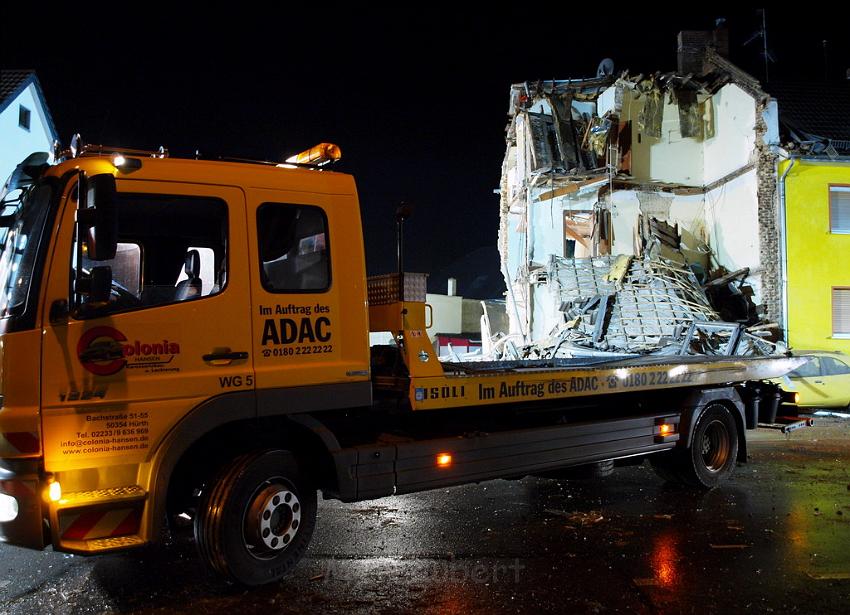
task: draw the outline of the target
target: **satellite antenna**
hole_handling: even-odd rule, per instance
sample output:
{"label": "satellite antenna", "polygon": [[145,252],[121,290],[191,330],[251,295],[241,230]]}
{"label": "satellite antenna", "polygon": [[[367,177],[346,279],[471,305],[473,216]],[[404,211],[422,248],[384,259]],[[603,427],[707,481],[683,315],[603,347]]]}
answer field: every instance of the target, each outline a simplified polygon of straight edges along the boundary
{"label": "satellite antenna", "polygon": [[614,71],[614,61],[610,58],[604,58],[600,63],[597,69],[597,78],[607,77],[612,75]]}

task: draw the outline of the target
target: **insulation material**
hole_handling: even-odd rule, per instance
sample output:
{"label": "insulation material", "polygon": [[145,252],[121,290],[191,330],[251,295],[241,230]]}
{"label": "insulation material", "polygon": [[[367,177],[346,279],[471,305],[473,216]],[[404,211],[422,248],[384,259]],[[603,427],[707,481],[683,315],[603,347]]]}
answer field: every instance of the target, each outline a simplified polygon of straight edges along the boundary
{"label": "insulation material", "polygon": [[700,106],[701,113],[704,123],[704,134],[703,136],[706,140],[715,137],[716,132],[714,107],[713,104],[713,98],[709,97]]}
{"label": "insulation material", "polygon": [[667,195],[657,192],[637,192],[640,213],[647,217],[652,217],[665,220],[670,218],[670,210],[674,199],[671,195]]}
{"label": "insulation material", "polygon": [[572,107],[569,97],[550,97],[548,99],[552,110],[554,130],[563,163],[564,170],[584,169],[576,141],[575,127],[572,116]]}
{"label": "insulation material", "polygon": [[680,130],[682,137],[690,137],[702,140],[704,135],[703,116],[703,107],[698,103],[697,96],[697,92],[693,90],[681,89],[675,91],[675,95],[678,106],[679,116]]}
{"label": "insulation material", "polygon": [[604,118],[596,117],[592,119],[588,135],[587,145],[597,157],[601,158],[605,156],[608,143],[608,139],[612,124],[609,118]]}
{"label": "insulation material", "polygon": [[617,146],[619,153],[619,162],[617,170],[622,173],[631,174],[632,158],[632,126],[631,121],[622,121],[618,123],[617,132]]}
{"label": "insulation material", "polygon": [[646,92],[644,105],[638,116],[638,130],[646,136],[658,139],[661,139],[661,129],[663,117],[664,103],[664,96],[660,88],[654,87]]}
{"label": "insulation material", "polygon": [[529,168],[533,172],[545,172],[553,169],[557,160],[561,159],[553,149],[554,131],[552,116],[528,112],[527,116],[530,129],[530,142],[531,164]]}

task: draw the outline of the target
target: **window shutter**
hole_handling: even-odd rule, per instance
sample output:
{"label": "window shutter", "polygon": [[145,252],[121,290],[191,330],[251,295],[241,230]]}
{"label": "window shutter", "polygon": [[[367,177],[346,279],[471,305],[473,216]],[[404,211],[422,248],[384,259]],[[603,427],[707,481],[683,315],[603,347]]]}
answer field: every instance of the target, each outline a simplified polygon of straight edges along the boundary
{"label": "window shutter", "polygon": [[832,307],[833,335],[850,335],[850,288],[832,288]]}
{"label": "window shutter", "polygon": [[850,234],[850,187],[838,187],[832,186],[830,190],[830,230],[834,233],[846,233]]}

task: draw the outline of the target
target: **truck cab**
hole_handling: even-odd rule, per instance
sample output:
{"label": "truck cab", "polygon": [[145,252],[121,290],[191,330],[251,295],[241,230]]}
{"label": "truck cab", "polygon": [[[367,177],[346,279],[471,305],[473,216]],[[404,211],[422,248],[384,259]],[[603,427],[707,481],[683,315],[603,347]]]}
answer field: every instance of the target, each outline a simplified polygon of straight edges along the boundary
{"label": "truck cab", "polygon": [[[0,524],[0,532],[17,543],[40,548],[45,542],[80,552],[98,551],[147,533],[144,503],[156,482],[157,452],[166,437],[193,411],[204,432],[238,420],[341,405],[371,403],[364,255],[357,195],[351,176],[307,169],[130,155],[126,153],[82,156],[54,166],[24,164],[4,201],[7,222],[0,269],[2,275],[0,457],[14,479],[1,483],[7,519],[17,507],[17,518]],[[114,186],[112,191],[96,189],[104,177]],[[48,536],[44,536],[42,517],[50,520]],[[114,245],[109,253],[98,254],[110,240]]]}

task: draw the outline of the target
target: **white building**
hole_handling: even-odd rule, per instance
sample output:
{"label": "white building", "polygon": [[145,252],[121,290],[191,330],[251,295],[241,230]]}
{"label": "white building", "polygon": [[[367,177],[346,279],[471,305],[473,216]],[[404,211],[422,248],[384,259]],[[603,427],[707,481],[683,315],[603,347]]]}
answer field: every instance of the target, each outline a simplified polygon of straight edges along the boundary
{"label": "white building", "polygon": [[660,226],[682,254],[684,269],[693,268],[698,274],[749,268],[748,281],[761,318],[780,322],[774,168],[776,159],[771,147],[779,141],[776,105],[762,90],[758,82],[732,65],[724,56],[723,43],[711,32],[682,32],[679,39],[679,70],[673,73],[635,76],[606,74],[602,65],[598,78],[520,83],[512,86],[501,188],[501,222],[499,246],[503,271],[509,290],[507,298],[511,332],[530,344],[544,339],[570,319],[565,316],[563,279],[558,280],[558,265],[579,258],[642,254],[650,235]]}
{"label": "white building", "polygon": [[52,161],[53,145],[58,136],[44,96],[35,72],[31,70],[4,70],[0,71],[0,185],[6,180],[18,164],[33,152],[48,152]]}

